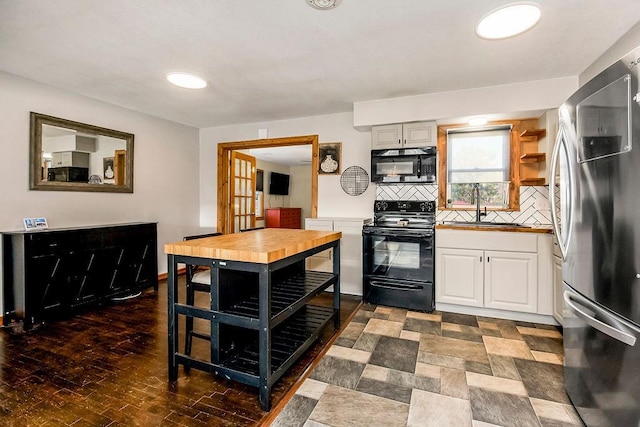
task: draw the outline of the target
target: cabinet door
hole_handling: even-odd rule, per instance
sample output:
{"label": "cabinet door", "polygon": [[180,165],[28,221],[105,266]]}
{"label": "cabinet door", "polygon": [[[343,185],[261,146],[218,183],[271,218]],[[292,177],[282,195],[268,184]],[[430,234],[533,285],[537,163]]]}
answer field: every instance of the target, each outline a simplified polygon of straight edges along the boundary
{"label": "cabinet door", "polygon": [[436,146],[437,140],[437,125],[433,122],[415,122],[413,123],[407,123],[403,124],[403,142],[404,148],[414,148],[421,147]]}
{"label": "cabinet door", "polygon": [[485,284],[484,288],[485,296],[484,300],[486,308],[491,308],[533,313],[537,313],[537,254],[531,253],[485,251]]}
{"label": "cabinet door", "polygon": [[27,283],[25,295],[27,308],[29,312],[27,316],[32,317],[36,320],[41,319],[46,317],[46,313],[59,311],[66,306],[69,299],[69,277],[68,254],[64,253],[60,254],[54,254],[35,256],[27,261],[26,282]]}
{"label": "cabinet door", "polygon": [[561,325],[563,320],[563,289],[562,266],[562,261],[560,257],[554,255],[553,260],[553,291],[554,295],[553,300],[553,316]]}
{"label": "cabinet door", "polygon": [[98,300],[108,293],[108,290],[115,272],[114,267],[118,262],[119,253],[115,250],[96,248],[96,249],[81,252],[74,255],[74,260],[75,270],[70,285],[71,297],[72,295],[71,306],[77,306],[94,302]]}
{"label": "cabinet door", "polygon": [[599,111],[593,108],[584,107],[580,109],[577,119],[577,123],[578,137],[599,136],[600,124]]}
{"label": "cabinet door", "polygon": [[371,134],[372,140],[371,149],[375,150],[378,149],[385,149],[390,148],[397,149],[402,148],[402,124],[393,124],[389,125],[372,126]]}
{"label": "cabinet door", "polygon": [[436,248],[436,303],[447,303],[479,307],[483,307],[483,251],[477,250],[449,249],[445,248]]}
{"label": "cabinet door", "polygon": [[[306,259],[306,269],[309,270],[329,272],[333,272],[332,255],[332,249],[330,249],[314,255]],[[305,221],[305,229],[309,230],[328,231],[333,231],[333,221],[326,219],[317,219],[307,218]]]}

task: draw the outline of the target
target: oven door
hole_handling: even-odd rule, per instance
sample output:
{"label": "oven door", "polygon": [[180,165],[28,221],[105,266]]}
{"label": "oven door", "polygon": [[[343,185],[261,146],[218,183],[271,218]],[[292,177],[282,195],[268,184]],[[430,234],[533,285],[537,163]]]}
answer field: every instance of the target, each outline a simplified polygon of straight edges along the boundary
{"label": "oven door", "polygon": [[363,231],[363,254],[364,300],[369,303],[387,305],[411,309],[430,311],[434,309],[434,289],[433,285],[434,275],[434,263],[433,230],[419,230],[370,229]]}

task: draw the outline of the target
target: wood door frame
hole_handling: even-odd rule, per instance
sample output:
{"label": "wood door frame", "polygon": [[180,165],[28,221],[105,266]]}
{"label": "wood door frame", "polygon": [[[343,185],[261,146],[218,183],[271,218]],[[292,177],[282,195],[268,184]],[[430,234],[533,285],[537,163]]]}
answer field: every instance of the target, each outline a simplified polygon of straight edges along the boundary
{"label": "wood door frame", "polygon": [[[250,155],[237,150],[231,150],[230,172],[229,176],[233,179],[234,185],[234,190],[229,192],[229,205],[230,209],[229,222],[231,229],[230,231],[234,233],[246,229],[254,228],[256,219],[255,210],[255,187],[257,163],[256,158]],[[245,164],[252,169],[248,172],[249,176],[249,182],[253,187],[250,195],[237,193],[238,188],[235,187],[237,179],[246,180],[247,176],[239,175],[242,172],[243,166],[239,172],[233,160],[247,163]],[[236,211],[235,206],[238,197],[241,201],[239,211],[242,212],[242,204],[246,209],[246,200],[251,200],[249,213],[242,214]],[[244,218],[238,221],[239,229],[235,230],[235,216]],[[246,223],[246,216],[249,216],[249,224]]]}
{"label": "wood door frame", "polygon": [[114,177],[115,181],[115,185],[123,185],[126,181],[126,150],[115,150],[114,159],[114,166],[115,172]]}
{"label": "wood door frame", "polygon": [[312,175],[311,202],[311,217],[317,218],[318,194],[318,135],[307,135],[300,136],[252,140],[220,143],[218,144],[217,181],[217,231],[225,234],[229,234],[230,226],[226,220],[229,216],[230,208],[228,200],[229,189],[230,157],[231,151],[243,149],[276,147],[282,147],[298,145],[312,145],[312,156],[311,171]]}

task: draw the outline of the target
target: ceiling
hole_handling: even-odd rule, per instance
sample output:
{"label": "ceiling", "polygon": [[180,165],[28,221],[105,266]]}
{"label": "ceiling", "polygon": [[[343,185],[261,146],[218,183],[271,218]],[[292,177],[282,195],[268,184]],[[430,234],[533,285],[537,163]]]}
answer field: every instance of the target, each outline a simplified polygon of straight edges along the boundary
{"label": "ceiling", "polygon": [[296,145],[292,146],[280,147],[258,148],[243,150],[246,154],[254,157],[259,160],[291,167],[292,166],[310,166],[312,161],[312,145]]}
{"label": "ceiling", "polygon": [[[200,128],[243,123],[259,122],[352,111],[352,102],[504,84],[579,74],[640,19],[638,0],[537,0],[542,9],[541,23],[523,35],[502,41],[489,41],[476,38],[473,28],[480,17],[509,0],[344,0],[338,8],[322,12],[309,7],[304,0],[55,0],[0,0],[0,70],[158,117]],[[164,76],[173,70],[201,74],[210,84],[198,92],[169,85]]]}

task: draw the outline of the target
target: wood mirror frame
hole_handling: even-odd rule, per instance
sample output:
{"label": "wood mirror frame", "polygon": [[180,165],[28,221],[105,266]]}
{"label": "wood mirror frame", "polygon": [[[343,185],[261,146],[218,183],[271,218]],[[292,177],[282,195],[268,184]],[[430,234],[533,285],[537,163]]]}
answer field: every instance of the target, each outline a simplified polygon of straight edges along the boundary
{"label": "wood mirror frame", "polygon": [[[134,135],[132,134],[32,112],[30,116],[30,151],[29,172],[30,190],[59,191],[104,192],[133,193],[133,161]],[[69,131],[69,135],[88,136],[99,140],[100,137],[105,137],[123,140],[122,149],[116,149],[108,156],[104,155],[108,153],[97,154],[102,157],[93,159],[93,163],[102,161],[106,158],[113,158],[115,170],[112,183],[102,182],[108,180],[101,174],[95,174],[101,178],[101,183],[79,182],[50,181],[43,153],[43,126],[49,126]]]}

